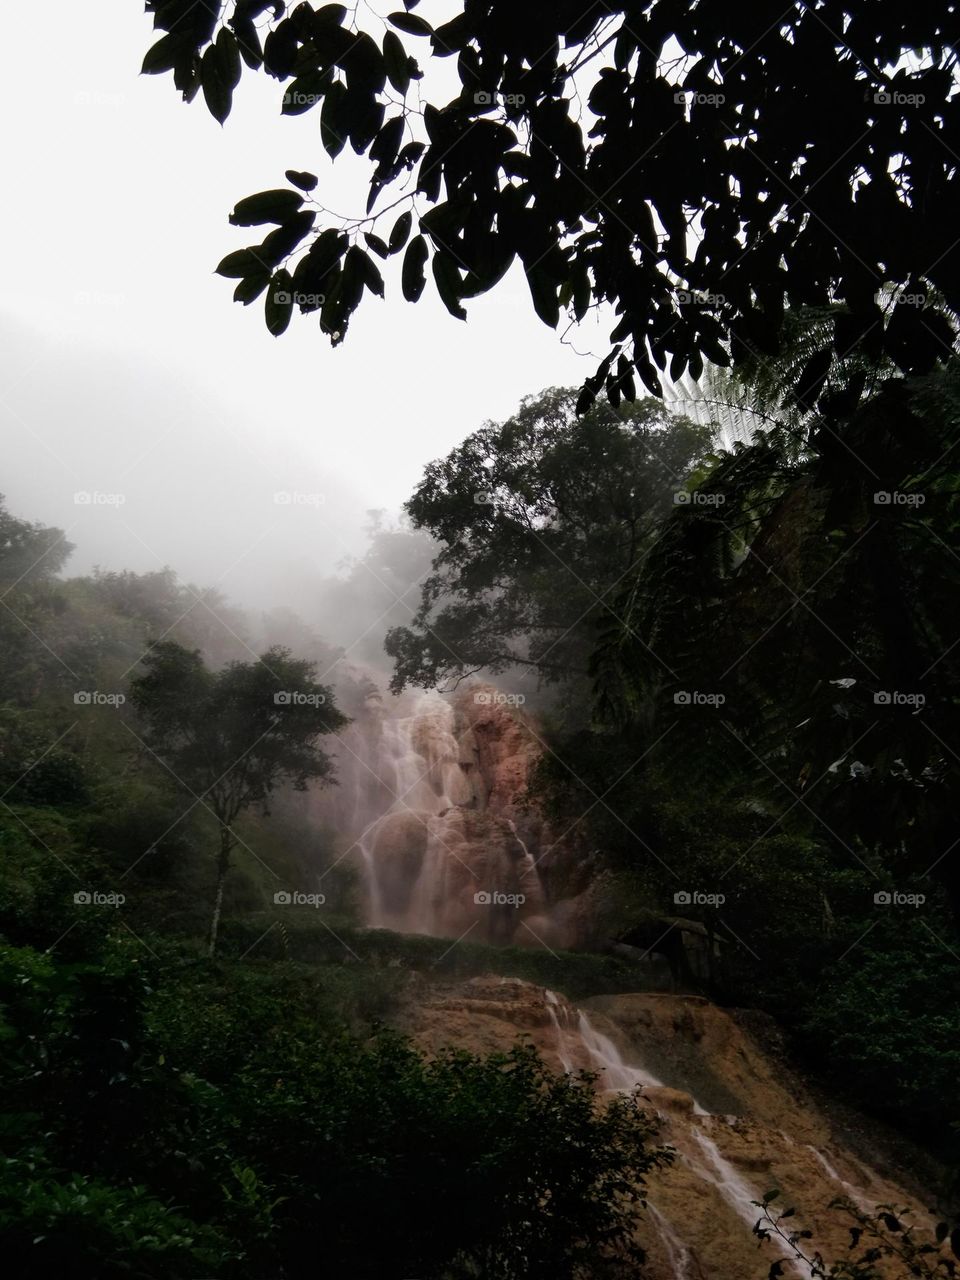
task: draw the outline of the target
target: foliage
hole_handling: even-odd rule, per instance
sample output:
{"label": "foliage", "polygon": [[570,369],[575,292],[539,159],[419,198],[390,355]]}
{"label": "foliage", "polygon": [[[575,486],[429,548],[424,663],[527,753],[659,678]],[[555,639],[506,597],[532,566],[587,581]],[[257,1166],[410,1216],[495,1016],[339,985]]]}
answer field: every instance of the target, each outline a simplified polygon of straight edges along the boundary
{"label": "foliage", "polygon": [[[319,1254],[331,1270],[362,1276],[384,1275],[537,1277],[633,1274],[629,1238],[645,1178],[667,1155],[648,1146],[653,1131],[634,1098],[599,1104],[588,1077],[555,1076],[527,1048],[483,1059],[453,1049],[429,1060],[395,1034],[358,1039],[332,1025],[317,1029],[317,997],[324,973],[177,962],[163,945],[152,956],[127,939],[68,963],[24,949],[0,948],[0,995],[6,1051],[0,1071],[4,1109],[0,1127],[8,1161],[0,1175],[0,1238],[11,1275],[26,1280],[62,1259],[72,1230],[75,1274],[187,1276],[210,1270],[242,1280],[266,1274],[313,1276]],[[27,1211],[12,1215],[8,1188],[18,1176]]]}
{"label": "foliage", "polygon": [[430,464],[406,509],[416,529],[427,529],[440,547],[424,585],[419,609],[410,627],[396,627],[388,633],[384,648],[397,661],[392,686],[397,692],[409,683],[431,687],[482,670],[498,674],[514,666],[527,667],[548,683],[585,676],[598,615],[621,580],[637,565],[659,520],[665,516],[692,466],[708,451],[709,430],[667,413],[659,401],[648,398],[618,409],[600,403],[578,420],[575,414],[576,390],[554,388],[524,399],[517,413],[502,424],[488,423],[442,460]]}
{"label": "foliage", "polygon": [[666,523],[651,553],[612,608],[595,666],[606,713],[618,722],[633,718],[668,734],[654,756],[667,769],[682,763],[689,777],[735,796],[760,795],[772,806],[793,807],[855,857],[880,849],[901,878],[932,870],[959,909],[960,889],[957,860],[942,856],[951,844],[958,761],[952,749],[960,685],[951,603],[958,582],[956,477],[952,455],[960,404],[956,367],[924,379],[889,381],[836,429],[820,424],[803,458],[790,458],[768,434],[724,457],[699,486],[712,503],[678,510]]}
{"label": "foliage", "polygon": [[254,663],[231,662],[218,673],[208,670],[199,651],[190,651],[169,640],[155,643],[142,661],[146,671],[131,683],[131,700],[146,724],[144,743],[199,805],[204,803],[217,818],[220,834],[216,895],[210,934],[210,952],[215,949],[230,853],[239,840],[233,825],[242,811],[259,804],[265,812],[272,792],[284,781],[303,792],[310,780],[329,780],[332,773],[330,757],[317,746],[317,738],[344,726],[348,720],[336,709],[331,691],[316,681],[314,663],[292,657],[287,649],[273,648]]}
{"label": "foliage", "polygon": [[[851,1220],[849,1257],[828,1264],[820,1253],[809,1251],[810,1232],[784,1223],[795,1215],[795,1209],[776,1205],[781,1193],[777,1189],[767,1192],[761,1201],[755,1203],[760,1212],[754,1231],[760,1241],[787,1245],[787,1254],[771,1265],[768,1276],[773,1280],[788,1274],[784,1267],[795,1269],[797,1263],[809,1270],[810,1280],[880,1280],[889,1273],[891,1259],[899,1274],[920,1277],[931,1280],[935,1277],[954,1277],[959,1273],[956,1259],[960,1259],[960,1227],[951,1232],[947,1223],[938,1223],[934,1240],[926,1238],[910,1220],[910,1210],[891,1205],[879,1205],[872,1214],[843,1196],[830,1205]],[[944,1252],[949,1246],[952,1257]]]}
{"label": "foliage", "polygon": [[346,725],[328,689],[314,681],[313,664],[282,649],[269,650],[255,663],[232,662],[218,672],[209,671],[198,651],[189,651],[171,641],[156,643],[142,661],[146,671],[131,683],[131,701],[146,723],[145,740],[189,790],[207,795],[220,821],[228,826],[242,809],[265,802],[281,780],[290,780],[296,789],[304,790],[309,779],[330,778],[331,762],[316,744],[319,737]]}
{"label": "foliage", "polygon": [[[228,254],[217,270],[238,282],[234,297],[247,305],[263,294],[269,331],[283,333],[294,310],[319,311],[323,329],[338,343],[366,292],[384,296],[385,282],[375,259],[403,254],[402,289],[408,301],[420,299],[428,260],[439,296],[453,316],[466,318],[463,302],[494,287],[519,258],[537,315],[552,328],[605,302],[618,316],[610,352],[585,390],[583,406],[605,385],[612,398],[635,396],[634,376],[659,395],[657,369],[699,377],[704,359],[725,365],[728,336],[735,355],[774,353],[786,305],[847,303],[851,319],[839,355],[857,342],[886,353],[902,369],[925,372],[937,360],[944,331],[907,300],[885,318],[876,297],[885,282],[900,285],[908,300],[932,283],[954,309],[959,301],[950,137],[955,127],[954,37],[938,5],[901,10],[829,0],[814,9],[798,0],[784,9],[674,0],[589,7],[569,0],[548,7],[468,0],[436,29],[408,3],[372,35],[346,6],[262,0],[146,0],[161,36],[144,58],[145,73],[169,73],[188,102],[200,92],[220,123],[227,119],[244,64],[286,84],[281,111],[291,116],[319,108],[322,146],[333,159],[349,145],[371,165],[367,216],[335,221],[313,198],[317,174],[288,169],[289,185],[239,201],[230,220],[240,227],[273,227],[262,241]],[[409,50],[455,59],[459,84],[449,100]]]}

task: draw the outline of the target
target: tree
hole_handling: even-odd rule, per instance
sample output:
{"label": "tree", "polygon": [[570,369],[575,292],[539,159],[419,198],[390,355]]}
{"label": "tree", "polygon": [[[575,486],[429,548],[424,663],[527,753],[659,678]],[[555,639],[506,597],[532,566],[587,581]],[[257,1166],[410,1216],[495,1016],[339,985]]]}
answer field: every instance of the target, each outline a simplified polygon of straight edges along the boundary
{"label": "tree", "polygon": [[146,672],[130,684],[131,701],[145,723],[145,742],[189,793],[212,810],[220,827],[216,888],[209,943],[210,954],[215,951],[223,900],[224,884],[237,838],[232,825],[241,812],[253,805],[267,805],[271,792],[284,781],[303,791],[311,780],[329,781],[332,777],[331,759],[317,746],[317,738],[346,726],[347,720],[336,708],[330,690],[315,681],[315,664],[292,658],[284,648],[269,649],[256,663],[231,662],[217,673],[206,668],[200,654],[170,642],[158,642],[143,659]]}
{"label": "tree", "polygon": [[[907,300],[886,319],[876,299],[885,284],[901,285],[907,298],[932,283],[954,310],[960,305],[960,255],[955,245],[960,198],[953,178],[960,99],[956,92],[955,30],[948,3],[866,6],[845,0],[730,6],[725,0],[532,4],[519,7],[510,0],[467,0],[436,29],[408,1],[371,34],[347,6],[257,0],[146,0],[161,36],[143,59],[146,74],[170,72],[186,101],[200,93],[221,124],[228,117],[244,64],[286,84],[281,111],[292,116],[319,108],[322,144],[332,159],[349,143],[372,167],[366,216],[335,218],[312,196],[320,181],[312,171],[286,170],[288,185],[239,201],[230,222],[243,227],[273,227],[261,242],[233,251],[218,265],[245,306],[264,294],[266,323],[275,335],[287,328],[294,310],[316,312],[333,343],[341,341],[365,292],[383,296],[386,286],[375,260],[403,254],[402,289],[408,301],[420,299],[428,260],[438,293],[452,315],[465,319],[464,302],[496,286],[516,259],[523,265],[536,313],[551,327],[607,303],[617,315],[609,352],[584,390],[582,408],[604,384],[613,398],[634,396],[636,374],[651,393],[659,394],[658,369],[698,377],[705,360],[726,364],[728,337],[734,358],[776,352],[786,305],[845,303],[849,313],[835,352],[863,342],[911,372],[927,371],[942,354],[943,328]],[[451,98],[429,77],[413,98],[410,85],[425,79],[411,47],[435,60],[454,56],[459,84]]]}
{"label": "tree", "polygon": [[711,504],[677,509],[614,605],[595,665],[606,715],[618,723],[640,719],[656,733],[673,724],[657,760],[687,778],[738,795],[752,788],[799,812],[861,856],[881,849],[903,876],[932,871],[948,893],[960,919],[960,863],[949,854],[954,842],[953,796],[958,780],[957,731],[960,679],[952,601],[960,581],[955,446],[960,397],[956,366],[919,379],[891,378],[831,428],[813,407],[798,419],[799,437],[784,422],[724,457],[701,485]]}
{"label": "tree", "polygon": [[6,509],[3,497],[0,494],[0,582],[9,591],[14,586],[48,581],[59,573],[74,548],[59,529],[20,519]]}
{"label": "tree", "polygon": [[516,414],[503,423],[488,423],[445,458],[431,464],[405,509],[416,528],[428,530],[439,546],[413,625],[392,628],[384,646],[397,663],[392,687],[400,691],[408,682],[429,687],[482,669],[496,674],[514,666],[527,667],[548,683],[585,677],[598,617],[619,583],[639,563],[654,527],[672,508],[673,497],[709,446],[710,430],[666,411],[662,403],[649,397],[616,409],[604,401],[577,419],[575,389],[553,388],[525,398]]}

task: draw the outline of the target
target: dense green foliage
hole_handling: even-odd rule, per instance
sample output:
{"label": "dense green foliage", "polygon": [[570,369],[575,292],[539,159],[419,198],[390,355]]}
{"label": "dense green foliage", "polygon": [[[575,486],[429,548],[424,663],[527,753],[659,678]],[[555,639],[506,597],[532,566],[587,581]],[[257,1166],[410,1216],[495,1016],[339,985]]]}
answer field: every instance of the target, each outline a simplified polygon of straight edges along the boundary
{"label": "dense green foliage", "polygon": [[[516,259],[523,265],[536,314],[551,327],[606,303],[617,316],[609,352],[584,392],[584,405],[604,386],[615,402],[635,395],[635,375],[656,395],[659,369],[699,377],[705,363],[776,352],[786,307],[844,301],[850,317],[838,356],[859,342],[913,373],[931,368],[944,327],[907,301],[885,317],[875,297],[884,282],[903,286],[906,298],[923,292],[929,279],[953,308],[960,304],[954,171],[956,32],[948,3],[852,5],[848,0],[730,5],[723,0],[660,0],[593,5],[577,0],[519,6],[509,0],[464,0],[436,26],[416,12],[418,0],[385,17],[346,6],[263,0],[146,0],[161,36],[144,57],[145,73],[169,73],[188,102],[200,92],[217,120],[226,121],[245,65],[285,83],[282,113],[318,112],[322,147],[334,159],[349,145],[370,163],[366,216],[335,218],[313,196],[318,174],[287,169],[288,186],[241,199],[230,218],[241,227],[273,227],[261,241],[230,253],[218,266],[245,305],[264,294],[267,325],[275,335],[287,328],[294,310],[319,313],[323,330],[338,343],[366,292],[384,296],[385,282],[375,259],[404,253],[401,285],[408,301],[422,296],[428,260],[439,296],[453,315],[466,318],[464,302],[495,287]],[[455,88],[431,64],[455,58]],[[425,75],[410,49],[427,56]]]}
{"label": "dense green foliage", "polygon": [[190,651],[170,640],[153,643],[142,660],[143,672],[130,684],[131,700],[144,723],[143,744],[166,767],[185,792],[212,812],[220,828],[217,885],[209,945],[212,953],[216,946],[224,888],[232,853],[239,839],[233,825],[243,811],[257,804],[266,809],[271,795],[282,782],[304,792],[309,781],[327,780],[332,774],[331,758],[317,745],[319,737],[343,727],[349,722],[336,708],[331,690],[316,681],[315,665],[275,646],[251,663],[232,662],[216,673],[207,668],[199,651]]}
{"label": "dense green foliage", "polygon": [[521,666],[549,683],[586,676],[600,613],[625,576],[639,565],[653,532],[709,445],[709,432],[688,419],[667,413],[660,401],[648,398],[616,410],[606,403],[577,418],[575,389],[551,389],[525,399],[516,414],[502,424],[490,423],[470,436],[447,457],[430,464],[405,510],[416,528],[428,531],[439,549],[422,589],[420,607],[410,626],[391,629],[384,646],[396,662],[393,686],[398,691],[410,682],[432,688],[481,670],[496,674]]}
{"label": "dense green foliage", "polygon": [[362,1040],[339,1026],[328,1001],[325,971],[244,962],[215,969],[159,943],[160,953],[115,936],[104,945],[65,944],[51,957],[26,948],[0,947],[4,1162],[0,1166],[0,1235],[7,1273],[24,1280],[65,1271],[81,1277],[240,1277],[316,1275],[318,1257],[331,1272],[371,1278],[394,1274],[430,1277],[574,1277],[583,1274],[627,1275],[632,1207],[642,1193],[644,1174],[663,1157],[649,1148],[650,1126],[632,1098],[598,1110],[589,1080],[551,1075],[528,1048],[483,1060],[452,1049],[429,1062],[399,1036],[383,1033]]}

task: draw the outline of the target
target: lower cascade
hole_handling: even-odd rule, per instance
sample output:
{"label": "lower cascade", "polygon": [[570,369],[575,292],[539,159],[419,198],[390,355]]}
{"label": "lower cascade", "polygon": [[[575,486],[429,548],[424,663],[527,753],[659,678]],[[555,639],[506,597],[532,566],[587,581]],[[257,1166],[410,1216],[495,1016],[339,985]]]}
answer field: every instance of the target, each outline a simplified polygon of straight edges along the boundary
{"label": "lower cascade", "polygon": [[[831,1203],[841,1196],[870,1211],[879,1204],[911,1205],[918,1224],[931,1224],[915,1189],[905,1188],[879,1148],[829,1115],[736,1017],[698,996],[656,986],[629,994],[594,996],[576,1006],[560,993],[516,978],[484,976],[457,984],[417,979],[400,1021],[429,1053],[453,1043],[481,1054],[509,1049],[519,1036],[528,1038],[556,1071],[593,1073],[599,1094],[640,1091],[641,1104],[658,1122],[657,1144],[671,1149],[673,1160],[652,1179],[636,1230],[648,1280],[759,1280],[779,1258],[783,1277],[809,1274],[777,1243],[758,1253],[757,1202],[777,1187],[795,1210],[789,1225],[809,1232],[807,1253],[841,1258],[849,1245],[849,1219]],[[449,698],[430,692],[385,706],[377,693],[343,737],[334,822],[361,871],[368,926],[451,939],[546,948],[589,946],[592,908],[591,860],[526,803],[527,782],[541,751],[536,732],[488,686],[476,686]],[[614,950],[635,959],[642,947],[615,945]]]}
{"label": "lower cascade", "polygon": [[884,1163],[879,1153],[854,1151],[851,1137],[813,1101],[801,1084],[730,1014],[701,997],[649,992],[593,997],[578,1008],[558,993],[518,979],[489,976],[421,993],[407,1013],[407,1029],[430,1051],[450,1042],[481,1052],[508,1048],[520,1035],[534,1043],[543,1058],[562,1072],[594,1072],[599,1092],[640,1090],[641,1105],[658,1119],[657,1143],[672,1148],[675,1158],[648,1186],[649,1201],[638,1218],[637,1238],[648,1256],[644,1274],[650,1280],[759,1280],[780,1257],[784,1276],[802,1277],[810,1273],[772,1244],[759,1251],[753,1228],[760,1215],[756,1205],[768,1190],[781,1187],[795,1213],[790,1226],[810,1231],[807,1252],[842,1257],[849,1243],[848,1220],[830,1203],[842,1195],[872,1208],[878,1204],[910,1205],[919,1224],[932,1222],[915,1194],[896,1183],[897,1171],[872,1167],[868,1155]]}

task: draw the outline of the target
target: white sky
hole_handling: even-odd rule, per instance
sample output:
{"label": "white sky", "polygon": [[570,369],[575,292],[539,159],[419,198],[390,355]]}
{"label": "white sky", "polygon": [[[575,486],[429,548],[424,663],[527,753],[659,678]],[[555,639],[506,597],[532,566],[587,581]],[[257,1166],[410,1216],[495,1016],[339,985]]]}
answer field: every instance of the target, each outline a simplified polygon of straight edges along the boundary
{"label": "white sky", "polygon": [[[173,566],[184,578],[219,586],[239,602],[292,603],[308,581],[362,547],[367,508],[399,508],[428,461],[446,452],[486,419],[507,417],[523,395],[552,384],[579,383],[596,361],[579,357],[533,315],[524,279],[516,269],[494,294],[468,304],[468,324],[450,318],[429,287],[419,305],[402,302],[396,261],[386,264],[387,300],[366,299],[343,346],[332,350],[314,318],[295,316],[286,335],[274,340],[263,325],[261,300],[246,309],[231,302],[232,284],[212,274],[224,253],[257,240],[256,230],[231,228],[226,217],[236,200],[259,189],[285,185],[284,168],[311,169],[322,177],[317,197],[337,211],[362,212],[366,167],[349,149],[332,165],[320,146],[318,113],[280,118],[281,84],[246,71],[223,130],[199,100],[186,107],[168,77],[140,77],[139,66],[154,33],[137,0],[47,0],[39,29],[36,4],[6,5],[0,83],[5,138],[4,269],[0,285],[0,414],[6,446],[0,487],[14,513],[67,528],[78,547],[69,569]],[[323,505],[276,505],[276,491],[324,495]],[[73,502],[77,491],[124,495],[122,506]],[[606,350],[598,332],[593,351]]]}

